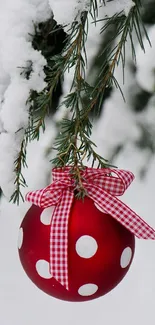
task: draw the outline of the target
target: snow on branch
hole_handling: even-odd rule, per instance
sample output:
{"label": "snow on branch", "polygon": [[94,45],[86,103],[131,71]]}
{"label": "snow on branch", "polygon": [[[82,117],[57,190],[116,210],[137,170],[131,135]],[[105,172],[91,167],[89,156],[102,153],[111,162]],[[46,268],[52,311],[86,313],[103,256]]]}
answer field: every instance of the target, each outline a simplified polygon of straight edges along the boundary
{"label": "snow on branch", "polygon": [[[94,160],[98,160],[100,165],[105,163],[102,159],[92,148],[90,137],[92,126],[88,117],[90,111],[97,107],[101,108],[104,91],[108,85],[120,86],[114,76],[115,67],[121,59],[124,68],[125,60],[124,45],[128,36],[131,40],[132,50],[134,54],[134,45],[132,41],[132,29],[135,28],[138,40],[143,49],[143,43],[140,28],[140,22],[139,5],[133,7],[134,3],[130,0],[105,0],[101,1],[95,0],[14,0],[13,2],[6,0],[0,12],[0,68],[1,72],[0,83],[0,150],[1,154],[0,161],[0,186],[7,197],[15,195],[14,202],[20,193],[20,186],[26,186],[21,170],[26,164],[26,146],[28,140],[39,138],[40,125],[44,130],[44,122],[51,98],[60,78],[63,79],[65,71],[74,67],[75,72],[72,84],[72,92],[67,95],[63,103],[69,112],[74,112],[71,123],[69,119],[64,126],[64,131],[60,135],[59,143],[60,155],[59,163],[69,163],[69,159],[74,163],[81,157],[81,165],[84,149],[89,157],[93,154]],[[121,36],[115,47],[110,47],[114,39],[110,40],[108,46],[105,50],[105,59],[102,63],[96,86],[92,88],[85,79],[87,64],[87,57],[85,45],[87,39],[90,14],[96,24],[100,7],[103,12],[101,34],[112,24],[116,24],[116,31],[115,38]],[[62,52],[50,58],[53,65],[49,67],[46,60],[41,51],[34,49],[32,42],[36,29],[39,23],[48,21],[53,16],[59,25],[58,29],[65,24],[67,29],[70,29]],[[79,133],[83,138],[83,149],[77,150],[77,141]],[[82,95],[83,90],[89,99],[86,108]],[[72,128],[69,136],[74,135],[68,140],[68,125]],[[33,119],[32,110],[37,113],[37,121]],[[37,95],[36,103],[31,95],[34,91]],[[64,154],[63,142],[69,146]],[[49,69],[48,79],[45,73]]]}
{"label": "snow on branch", "polygon": [[64,26],[67,25],[67,27],[75,20],[79,21],[78,20],[80,19],[80,15],[82,11],[91,11],[92,13],[92,10],[97,11],[99,7],[103,7],[104,9],[104,16],[110,17],[114,15],[115,14],[122,12],[127,16],[131,8],[135,5],[133,1],[131,0],[98,0],[94,1],[86,0],[49,0],[50,6],[53,11],[55,19],[58,23]]}
{"label": "snow on branch", "polygon": [[[34,50],[31,44],[32,36],[34,33],[34,24],[37,24],[50,18],[52,14],[47,0],[15,0],[11,2],[7,0],[0,8],[0,93],[0,153],[0,185],[5,195],[10,197],[14,190],[14,184],[13,180],[15,179],[14,168],[14,162],[20,149],[21,144],[23,140],[23,134],[28,124],[28,108],[27,101],[30,90],[35,90],[39,92],[44,89],[45,85],[44,78],[44,66],[46,65],[46,61],[40,52]],[[28,69],[30,65],[32,71],[28,78],[26,79],[23,73],[24,69]]]}

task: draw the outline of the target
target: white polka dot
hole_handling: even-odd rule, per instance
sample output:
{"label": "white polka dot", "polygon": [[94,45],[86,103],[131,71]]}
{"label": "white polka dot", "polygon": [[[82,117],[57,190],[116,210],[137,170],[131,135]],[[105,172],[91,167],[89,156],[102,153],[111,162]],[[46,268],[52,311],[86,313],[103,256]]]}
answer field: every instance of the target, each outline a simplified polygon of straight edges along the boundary
{"label": "white polka dot", "polygon": [[108,213],[103,209],[95,202],[94,203],[95,207],[100,211],[103,213]]}
{"label": "white polka dot", "polygon": [[20,249],[22,247],[23,241],[23,228],[21,228],[19,229],[18,240],[18,248]]}
{"label": "white polka dot", "polygon": [[78,289],[78,293],[82,296],[90,296],[97,292],[98,288],[98,286],[94,284],[88,283],[90,284],[86,284],[82,286]]}
{"label": "white polka dot", "polygon": [[51,221],[53,213],[55,207],[51,206],[52,207],[49,207],[43,210],[43,211],[40,216],[40,220],[42,224],[43,223],[45,225],[50,225],[51,223]]}
{"label": "white polka dot", "polygon": [[120,264],[122,268],[126,268],[130,263],[132,256],[132,251],[130,247],[126,247],[123,251],[121,256],[120,263]]}
{"label": "white polka dot", "polygon": [[36,267],[37,273],[43,278],[48,279],[52,278],[52,274],[51,276],[49,268],[49,263],[45,260],[39,260],[38,262],[37,260]]}
{"label": "white polka dot", "polygon": [[96,240],[92,237],[87,235],[84,235],[79,238],[76,243],[76,251],[79,256],[85,258],[91,258],[94,254],[95,256],[96,250],[97,252],[98,246]]}

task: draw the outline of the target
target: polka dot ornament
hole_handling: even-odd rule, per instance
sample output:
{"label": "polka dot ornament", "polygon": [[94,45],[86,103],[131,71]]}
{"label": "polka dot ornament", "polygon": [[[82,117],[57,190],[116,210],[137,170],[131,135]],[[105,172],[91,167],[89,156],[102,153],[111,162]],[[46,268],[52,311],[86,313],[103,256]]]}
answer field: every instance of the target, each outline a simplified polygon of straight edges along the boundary
{"label": "polka dot ornament", "polygon": [[90,198],[86,197],[84,201],[74,199],[70,214],[68,233],[68,261],[69,283],[69,290],[65,289],[60,283],[56,281],[50,273],[50,227],[52,215],[54,207],[43,209],[33,205],[26,214],[19,230],[18,246],[20,259],[23,267],[28,276],[36,286],[48,294],[59,299],[78,302],[91,300],[103,296],[115,287],[124,277],[129,269],[134,255],[135,243],[134,235],[132,234],[112,217],[99,209]]}

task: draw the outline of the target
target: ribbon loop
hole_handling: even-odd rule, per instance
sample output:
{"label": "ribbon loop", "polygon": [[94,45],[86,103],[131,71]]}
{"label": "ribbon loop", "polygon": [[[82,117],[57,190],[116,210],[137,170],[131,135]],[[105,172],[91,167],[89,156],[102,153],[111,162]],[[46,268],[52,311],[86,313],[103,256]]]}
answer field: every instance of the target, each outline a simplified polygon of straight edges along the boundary
{"label": "ribbon loop", "polygon": [[[55,206],[51,222],[50,241],[50,271],[53,277],[59,282],[68,290],[69,286],[68,279],[68,225],[71,207],[74,197],[74,181],[70,174],[71,168],[66,166],[64,169],[60,168],[54,168],[52,174],[53,180],[52,184],[41,190],[30,192],[26,195],[26,200],[31,202],[43,208],[46,208],[53,205]],[[82,181],[89,197],[97,203],[102,210],[113,217],[136,236],[139,238],[155,240],[155,230],[152,228],[124,203],[120,201],[117,197],[122,195],[134,179],[134,175],[129,171],[107,168],[98,169],[92,168],[85,168],[81,173]]]}
{"label": "ribbon loop", "polygon": [[151,239],[155,240],[155,230],[151,227],[132,210],[124,203],[117,198],[113,196],[109,193],[105,191],[104,191],[100,188],[90,186],[92,187],[87,188],[88,196],[98,204],[103,212],[105,212],[110,215],[120,223],[137,237],[140,239]]}
{"label": "ribbon loop", "polygon": [[[85,174],[87,181],[88,185],[93,182],[94,186],[95,184],[99,187],[103,188],[107,191],[112,195],[119,196],[123,195],[125,191],[129,186],[133,180],[134,179],[134,175],[130,172],[124,170],[108,169],[110,168],[100,169],[87,168]],[[117,175],[117,177],[112,175],[113,174]]]}

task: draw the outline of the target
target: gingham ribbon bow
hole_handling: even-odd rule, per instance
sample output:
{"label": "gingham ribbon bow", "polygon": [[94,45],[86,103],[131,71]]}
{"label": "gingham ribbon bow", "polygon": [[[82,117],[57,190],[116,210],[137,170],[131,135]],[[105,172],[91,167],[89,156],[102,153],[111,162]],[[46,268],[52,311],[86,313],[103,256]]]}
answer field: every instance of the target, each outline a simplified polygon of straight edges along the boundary
{"label": "gingham ribbon bow", "polygon": [[[31,202],[43,208],[46,208],[54,205],[55,207],[53,214],[51,223],[50,242],[50,271],[53,277],[64,286],[67,290],[69,289],[68,282],[68,224],[70,213],[70,211],[74,197],[74,190],[75,186],[74,181],[71,177],[70,172],[70,168],[66,167],[64,170],[59,168],[53,169],[53,180],[52,184],[43,189],[28,193],[26,196],[26,200]],[[87,194],[100,208],[102,210],[110,215],[124,226],[136,236],[143,239],[151,239],[155,240],[155,230],[152,228],[124,203],[119,200],[116,196],[121,196],[125,191],[134,179],[134,175],[129,171],[114,169],[103,169],[87,168],[81,172],[82,181],[83,185],[87,192]]]}

